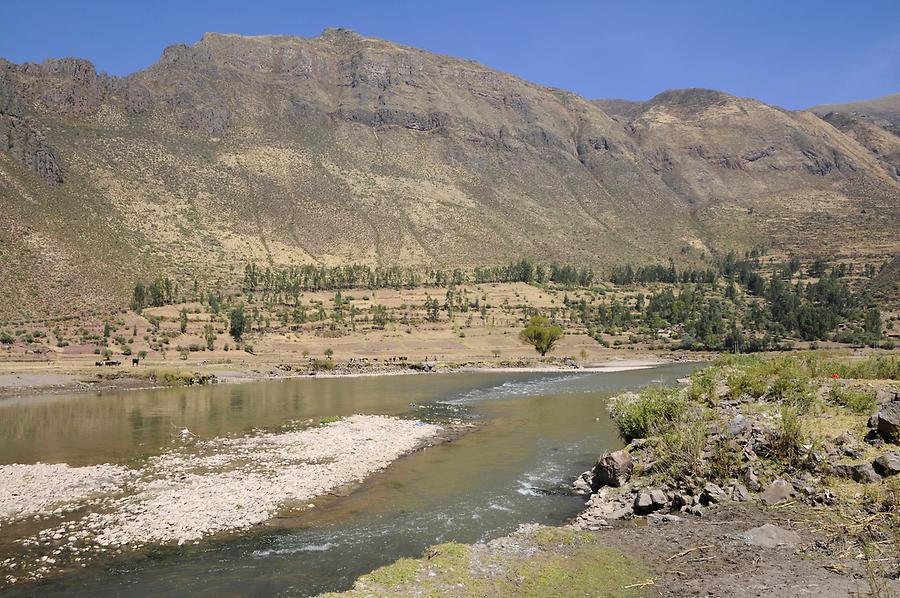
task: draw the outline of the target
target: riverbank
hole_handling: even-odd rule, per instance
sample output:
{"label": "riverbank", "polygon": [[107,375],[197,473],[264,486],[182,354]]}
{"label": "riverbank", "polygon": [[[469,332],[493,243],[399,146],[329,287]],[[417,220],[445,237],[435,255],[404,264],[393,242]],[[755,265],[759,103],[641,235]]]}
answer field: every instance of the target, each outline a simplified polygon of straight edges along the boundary
{"label": "riverbank", "polygon": [[0,466],[0,525],[15,554],[0,562],[1,584],[10,585],[86,566],[96,557],[151,546],[197,543],[202,539],[262,525],[278,513],[298,512],[315,506],[315,499],[361,480],[405,454],[446,439],[453,431],[420,421],[373,415],[360,415],[304,425],[289,431],[200,441],[183,429],[181,441],[174,447],[131,467],[104,465],[80,467],[41,464]]}
{"label": "riverbank", "polygon": [[423,361],[357,360],[288,364],[265,359],[253,360],[241,363],[210,361],[180,363],[176,362],[144,361],[137,366],[96,366],[93,361],[81,359],[52,362],[0,362],[0,400],[41,395],[70,394],[111,390],[147,389],[222,383],[234,384],[270,380],[284,380],[308,377],[335,378],[466,372],[511,372],[532,373],[566,371],[595,372],[616,372],[643,369],[674,362],[703,360],[704,354],[669,353],[657,355],[649,354],[629,355],[622,357],[612,356],[596,361],[577,361],[570,358],[458,361]]}
{"label": "riverbank", "polygon": [[[770,358],[723,358],[676,387],[627,393],[612,401],[611,416],[628,443],[624,449],[601,455],[595,467],[576,480],[573,489],[587,497],[584,511],[565,528],[528,528],[505,538],[472,546],[449,545],[430,548],[423,559],[403,560],[362,577],[346,595],[438,595],[461,596],[511,592],[527,595],[665,596],[702,595],[729,596],[764,595],[799,596],[898,595],[900,585],[900,357],[887,355],[851,362],[815,354]],[[597,577],[596,573],[614,562],[618,577]]]}

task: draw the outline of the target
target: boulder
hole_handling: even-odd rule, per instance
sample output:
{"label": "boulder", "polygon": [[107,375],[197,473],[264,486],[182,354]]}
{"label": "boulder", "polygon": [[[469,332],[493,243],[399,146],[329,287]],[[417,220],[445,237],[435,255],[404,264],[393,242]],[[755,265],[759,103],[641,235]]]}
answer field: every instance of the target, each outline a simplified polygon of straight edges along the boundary
{"label": "boulder", "polygon": [[727,500],[728,497],[726,492],[719,486],[713,483],[707,483],[704,487],[701,496],[703,498],[703,502],[708,503],[718,503]]}
{"label": "boulder", "polygon": [[737,483],[734,487],[732,494],[732,498],[734,501],[741,502],[750,500],[751,496],[749,490],[743,484]]}
{"label": "boulder", "polygon": [[883,454],[876,458],[872,465],[875,472],[882,477],[888,477],[900,473],[900,451],[891,451]]}
{"label": "boulder", "polygon": [[605,453],[598,461],[594,468],[594,475],[592,481],[592,487],[595,491],[599,488],[605,486],[619,487],[630,479],[633,468],[633,462],[629,452],[622,450],[609,453]]}
{"label": "boulder", "polygon": [[888,403],[898,401],[900,401],[900,389],[889,386],[878,389],[876,393],[876,402],[880,404]]}
{"label": "boulder", "polygon": [[838,476],[852,479],[857,482],[862,483],[871,483],[880,481],[881,477],[875,470],[872,464],[868,463],[858,463],[854,464],[838,464],[833,466],[833,473]]}
{"label": "boulder", "polygon": [[664,507],[668,502],[667,498],[665,494],[662,490],[658,489],[652,489],[650,493],[651,498],[654,508],[657,509]]}
{"label": "boulder", "polygon": [[766,504],[771,506],[789,500],[794,494],[794,490],[791,484],[784,480],[778,479],[773,482],[769,486],[762,494],[760,498]]}
{"label": "boulder", "polygon": [[766,548],[787,547],[795,547],[800,544],[801,538],[796,532],[770,524],[766,524],[762,526],[748,530],[737,537],[744,540],[747,544]]}
{"label": "boulder", "polygon": [[886,441],[896,443],[900,442],[900,401],[894,401],[884,405],[877,414],[877,422],[876,429]]}
{"label": "boulder", "polygon": [[654,505],[650,492],[639,492],[635,497],[633,507],[635,514],[641,515],[651,513],[654,509]]}

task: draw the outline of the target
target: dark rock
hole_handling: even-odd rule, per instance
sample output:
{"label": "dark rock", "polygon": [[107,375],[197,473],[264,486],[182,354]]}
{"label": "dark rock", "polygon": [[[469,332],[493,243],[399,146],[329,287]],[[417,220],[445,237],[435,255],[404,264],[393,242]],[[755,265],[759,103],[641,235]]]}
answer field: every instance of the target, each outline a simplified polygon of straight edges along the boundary
{"label": "dark rock", "polygon": [[875,472],[882,477],[888,477],[900,473],[900,452],[896,451],[892,451],[883,454],[876,458],[872,465]]}
{"label": "dark rock", "polygon": [[623,450],[619,450],[611,453],[605,453],[598,461],[594,468],[594,475],[592,481],[592,487],[595,491],[602,486],[608,486],[619,487],[630,479],[633,468],[633,462],[629,453]]}
{"label": "dark rock", "polygon": [[654,505],[650,493],[646,492],[639,492],[635,497],[633,505],[634,513],[639,515],[648,514],[654,510]]}
{"label": "dark rock", "polygon": [[859,463],[855,464],[838,464],[833,466],[833,474],[840,477],[850,478],[859,483],[871,483],[880,481],[881,477],[875,471],[872,464],[866,463]]}
{"label": "dark rock", "polygon": [[791,484],[784,480],[778,479],[773,482],[769,486],[762,494],[760,498],[766,504],[771,506],[789,500],[794,494],[794,490]]}
{"label": "dark rock", "polygon": [[876,429],[870,429],[864,438],[865,442],[871,445],[876,447],[880,447],[885,444],[884,440],[881,436]]}
{"label": "dark rock", "polygon": [[900,442],[900,401],[894,401],[883,406],[879,411],[877,415],[877,423],[876,428],[886,441],[896,443]]}

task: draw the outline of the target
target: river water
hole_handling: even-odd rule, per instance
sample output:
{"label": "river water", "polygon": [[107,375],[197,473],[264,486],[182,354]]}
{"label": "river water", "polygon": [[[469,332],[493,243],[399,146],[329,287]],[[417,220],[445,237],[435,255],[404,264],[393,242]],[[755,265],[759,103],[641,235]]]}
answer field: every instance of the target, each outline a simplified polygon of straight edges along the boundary
{"label": "river water", "polygon": [[477,429],[454,441],[407,456],[369,479],[349,495],[316,500],[317,507],[298,516],[276,519],[270,527],[182,548],[160,548],[94,564],[80,571],[8,590],[3,596],[292,596],[305,596],[348,588],[359,575],[404,556],[419,556],[428,545],[449,541],[474,542],[502,536],[526,521],[556,525],[576,515],[584,501],[558,491],[590,466],[600,452],[622,445],[605,411],[608,397],[625,389],[670,382],[691,372],[693,364],[673,364],[644,370],[596,373],[471,373],[275,381],[194,388],[120,392],[0,401],[0,463],[65,462],[76,466],[106,462],[132,464],[174,445],[184,427],[202,438],[242,435],[260,429],[277,430],[291,422],[357,413],[398,415],[442,422],[452,417],[479,423]]}

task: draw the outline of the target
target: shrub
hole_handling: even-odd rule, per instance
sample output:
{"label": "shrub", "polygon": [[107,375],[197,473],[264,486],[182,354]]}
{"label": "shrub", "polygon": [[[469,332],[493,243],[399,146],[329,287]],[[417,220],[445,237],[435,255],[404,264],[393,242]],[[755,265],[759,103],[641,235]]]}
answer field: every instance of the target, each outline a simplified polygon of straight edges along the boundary
{"label": "shrub", "polygon": [[676,425],[672,425],[660,435],[656,445],[657,449],[655,466],[656,470],[666,478],[672,480],[684,480],[691,477],[705,477],[703,454],[706,445],[708,436],[706,427],[702,425],[696,425],[686,422],[681,422]]}
{"label": "shrub", "polygon": [[717,399],[715,390],[716,384],[715,372],[711,369],[697,370],[691,374],[691,382],[687,392],[690,399],[704,402],[710,406],[715,405]]}
{"label": "shrub", "polygon": [[803,451],[802,447],[806,440],[806,436],[798,410],[793,407],[785,405],[781,410],[781,416],[775,429],[770,433],[769,442],[769,456],[775,460],[788,465],[794,466],[799,464]]}
{"label": "shrub", "polygon": [[328,416],[330,417],[325,417],[320,419],[319,422],[320,425],[324,425],[337,422],[343,419],[339,416]]}
{"label": "shrub", "polygon": [[610,403],[610,415],[625,439],[642,438],[655,434],[663,433],[674,425],[683,415],[685,411],[685,403],[679,396],[677,390],[658,387],[651,387],[644,390],[638,395],[631,393],[619,396]]}

